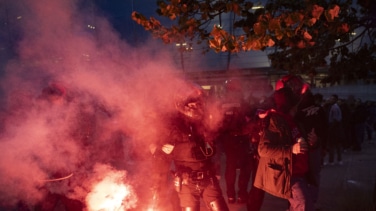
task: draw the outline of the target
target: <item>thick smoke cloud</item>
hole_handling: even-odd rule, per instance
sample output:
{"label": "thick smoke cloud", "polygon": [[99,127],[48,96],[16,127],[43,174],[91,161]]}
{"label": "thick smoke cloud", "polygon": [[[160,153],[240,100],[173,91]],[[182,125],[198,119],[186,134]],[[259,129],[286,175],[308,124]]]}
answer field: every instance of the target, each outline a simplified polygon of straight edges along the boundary
{"label": "thick smoke cloud", "polygon": [[[131,175],[127,178],[137,177],[141,182],[147,178],[147,165],[134,167],[134,161],[146,159],[149,144],[158,140],[165,131],[163,117],[174,111],[173,97],[176,90],[185,89],[185,84],[169,59],[172,56],[150,41],[144,47],[136,49],[122,41],[106,20],[82,9],[76,1],[56,0],[47,0],[29,1],[9,1],[9,6],[23,15],[19,29],[20,41],[17,45],[17,57],[7,64],[4,75],[1,79],[1,87],[4,94],[1,116],[1,129],[0,146],[3,151],[0,156],[0,201],[2,206],[12,206],[20,200],[30,204],[36,203],[45,197],[46,189],[53,192],[66,194],[70,197],[84,201],[84,197],[88,194],[93,176],[100,178],[98,170],[91,175],[93,168],[99,164],[109,165],[111,169],[125,170]],[[96,31],[88,31],[85,27],[89,19],[95,22]],[[69,180],[56,182],[52,180],[69,176]]]}

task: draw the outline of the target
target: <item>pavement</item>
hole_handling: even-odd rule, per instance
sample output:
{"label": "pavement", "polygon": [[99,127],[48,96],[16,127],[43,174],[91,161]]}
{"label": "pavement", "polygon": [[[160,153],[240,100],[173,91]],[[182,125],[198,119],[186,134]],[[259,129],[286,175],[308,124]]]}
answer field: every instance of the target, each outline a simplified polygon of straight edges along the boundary
{"label": "pavement", "polygon": [[[376,211],[376,137],[372,141],[365,141],[362,145],[362,149],[360,152],[349,150],[343,152],[343,164],[327,165],[323,166],[321,173],[321,183],[318,202],[316,205],[316,211]],[[285,211],[288,209],[287,200],[281,199],[268,194],[266,194],[264,202],[261,211]],[[247,211],[245,204],[229,204],[230,211]],[[226,199],[224,180],[222,176],[221,181],[221,185]],[[201,211],[207,210],[203,205]]]}
{"label": "pavement", "polygon": [[[317,205],[317,211],[376,211],[376,137],[372,141],[365,141],[362,145],[362,151],[357,152],[355,151],[349,150],[343,153],[343,164],[327,165],[323,166],[321,173],[321,183],[319,197]],[[288,207],[286,200],[266,194],[261,211],[286,211]],[[229,204],[230,211],[247,211],[245,204]],[[227,199],[225,192],[225,186],[224,177],[222,176],[220,180],[225,199]],[[203,204],[201,207],[201,211],[208,211]],[[225,159],[223,155],[221,158],[221,163],[224,164]],[[2,209],[0,206],[0,210],[10,210],[8,209]],[[225,173],[222,169],[222,175]]]}

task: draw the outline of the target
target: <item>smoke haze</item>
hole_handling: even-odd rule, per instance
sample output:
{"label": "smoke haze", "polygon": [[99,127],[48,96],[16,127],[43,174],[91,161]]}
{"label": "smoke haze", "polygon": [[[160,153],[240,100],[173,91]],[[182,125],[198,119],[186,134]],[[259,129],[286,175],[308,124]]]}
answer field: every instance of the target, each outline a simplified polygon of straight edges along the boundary
{"label": "smoke haze", "polygon": [[[20,41],[17,45],[17,57],[7,64],[4,75],[1,79],[1,87],[4,94],[1,116],[2,120],[0,146],[3,151],[0,155],[0,205],[6,206],[15,204],[20,200],[32,205],[43,199],[47,189],[52,192],[65,194],[72,198],[83,201],[90,190],[92,181],[106,176],[99,176],[109,171],[125,170],[130,174],[147,177],[147,164],[143,170],[137,165],[137,172],[133,167],[135,159],[143,160],[147,155],[149,144],[156,141],[164,131],[163,117],[173,111],[174,106],[171,100],[175,90],[186,87],[170,59],[170,52],[165,52],[150,40],[142,47],[136,49],[123,42],[105,19],[95,15],[76,1],[56,0],[47,0],[29,1],[8,1],[8,6],[22,15],[21,25],[18,29]],[[95,22],[95,31],[90,31],[86,28],[88,20]],[[69,180],[52,181],[69,176]],[[95,168],[99,163],[109,167]]]}

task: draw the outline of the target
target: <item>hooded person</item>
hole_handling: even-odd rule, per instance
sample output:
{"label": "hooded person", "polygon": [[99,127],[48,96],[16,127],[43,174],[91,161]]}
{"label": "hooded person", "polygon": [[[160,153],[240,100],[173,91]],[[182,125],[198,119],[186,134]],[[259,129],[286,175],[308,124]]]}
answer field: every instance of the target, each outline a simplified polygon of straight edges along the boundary
{"label": "hooded person", "polygon": [[309,171],[309,158],[308,151],[309,147],[308,142],[315,141],[307,137],[304,130],[294,118],[297,113],[298,107],[300,100],[288,86],[275,91],[273,97],[276,108],[268,110],[264,118],[264,122],[258,147],[258,151],[260,158],[255,180],[254,186],[268,193],[281,198],[288,199],[290,206],[290,210],[314,210],[314,206],[308,191],[307,175]]}
{"label": "hooded person", "polygon": [[287,88],[282,88],[280,89],[275,91],[274,95],[273,96],[275,106],[275,110],[282,113],[287,114],[290,112],[292,108],[296,107],[297,109],[297,105],[299,102],[299,98],[295,95],[294,94],[291,89]]}
{"label": "hooded person", "polygon": [[278,90],[284,87],[291,89],[293,93],[299,100],[299,104],[297,108],[297,113],[294,118],[301,124],[303,128],[309,136],[315,136],[316,143],[310,142],[309,158],[310,157],[308,180],[310,191],[314,202],[316,202],[318,198],[320,182],[320,174],[324,156],[324,152],[327,145],[327,138],[328,124],[325,109],[320,105],[315,102],[315,97],[310,88],[309,84],[305,82],[301,76],[290,74],[282,77],[277,81],[275,90]]}

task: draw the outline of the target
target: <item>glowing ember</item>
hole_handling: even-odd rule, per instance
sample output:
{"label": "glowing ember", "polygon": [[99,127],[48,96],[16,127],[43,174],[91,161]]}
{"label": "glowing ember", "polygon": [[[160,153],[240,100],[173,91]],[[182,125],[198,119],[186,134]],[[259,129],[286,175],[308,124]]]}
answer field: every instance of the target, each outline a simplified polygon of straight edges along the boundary
{"label": "glowing ember", "polygon": [[119,172],[115,172],[108,175],[101,181],[95,185],[94,185],[92,190],[86,198],[87,206],[90,211],[99,211],[127,210],[135,207],[138,200],[131,186],[124,184],[123,177],[124,179],[124,173]]}

